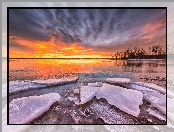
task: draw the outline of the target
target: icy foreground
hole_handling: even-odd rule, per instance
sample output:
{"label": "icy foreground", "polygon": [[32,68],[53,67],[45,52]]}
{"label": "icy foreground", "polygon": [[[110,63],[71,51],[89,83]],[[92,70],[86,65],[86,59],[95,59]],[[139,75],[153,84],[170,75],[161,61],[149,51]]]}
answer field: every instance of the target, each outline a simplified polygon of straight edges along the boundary
{"label": "icy foreground", "polygon": [[100,89],[100,87],[85,86],[81,86],[80,97],[80,101],[81,99],[80,104],[83,104],[92,99]]}
{"label": "icy foreground", "polygon": [[40,80],[32,81],[33,83],[38,84],[49,86],[54,86],[68,83],[72,83],[77,81],[78,77],[73,77],[69,78],[64,78],[58,79],[54,79]]}
{"label": "icy foreground", "polygon": [[150,89],[155,90],[163,94],[166,94],[166,89],[163,88],[155,84],[151,83],[135,82],[135,84],[142,86],[143,86]]}
{"label": "icy foreground", "polygon": [[111,83],[130,83],[132,81],[130,79],[126,78],[108,78],[107,77],[106,82]]}
{"label": "icy foreground", "polygon": [[143,99],[150,103],[160,111],[164,114],[166,114],[166,95],[164,95],[155,90],[153,90],[144,86],[140,86],[135,84],[119,84],[122,85],[124,87],[131,89],[138,90],[136,91],[141,91],[143,94]]}
{"label": "icy foreground", "polygon": [[9,84],[9,92],[10,94],[19,92],[27,90],[35,89],[40,88],[44,88],[47,86],[45,85],[35,84],[30,82],[20,81],[21,82],[17,81],[10,81]]}
{"label": "icy foreground", "polygon": [[142,92],[130,89],[126,89],[118,86],[115,86],[108,84],[105,83],[100,89],[97,93],[96,95],[97,99],[104,98],[108,101],[108,103],[115,106],[121,110],[136,117],[138,117],[138,116],[140,112],[139,106],[141,103],[143,99],[143,94]]}
{"label": "icy foreground", "polygon": [[48,110],[53,103],[60,100],[60,95],[57,93],[48,93],[50,94],[46,94],[39,96],[32,96],[20,98],[12,100],[9,105],[9,124],[26,124],[32,121],[32,120],[36,118]]}

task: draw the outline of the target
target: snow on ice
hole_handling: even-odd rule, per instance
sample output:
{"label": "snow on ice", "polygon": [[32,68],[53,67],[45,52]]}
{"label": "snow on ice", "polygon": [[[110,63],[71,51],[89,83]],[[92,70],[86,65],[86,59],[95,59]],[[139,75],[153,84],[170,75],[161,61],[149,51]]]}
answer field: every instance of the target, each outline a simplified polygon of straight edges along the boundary
{"label": "snow on ice", "polygon": [[132,81],[130,79],[124,78],[108,78],[107,77],[106,82],[113,83],[130,83]]}
{"label": "snow on ice", "polygon": [[30,122],[34,119],[41,115],[48,110],[53,103],[60,100],[60,95],[57,93],[48,93],[50,94],[46,94],[38,96],[32,96],[20,98],[15,99],[10,102],[9,107],[9,123],[12,124],[26,124]]}
{"label": "snow on ice", "polygon": [[115,106],[121,110],[136,117],[138,117],[138,116],[140,112],[139,106],[141,103],[143,99],[143,94],[142,92],[130,89],[126,89],[118,86],[115,86],[108,84],[105,83],[100,89],[97,93],[96,95],[97,99],[104,98],[108,101],[108,103]]}

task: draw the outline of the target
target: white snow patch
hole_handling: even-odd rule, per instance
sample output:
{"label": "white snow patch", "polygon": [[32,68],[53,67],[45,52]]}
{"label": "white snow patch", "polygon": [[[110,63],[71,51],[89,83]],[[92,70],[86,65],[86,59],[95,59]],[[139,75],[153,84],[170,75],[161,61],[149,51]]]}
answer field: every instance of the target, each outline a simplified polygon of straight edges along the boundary
{"label": "white snow patch", "polygon": [[79,89],[75,89],[74,92],[75,93],[79,93],[80,90]]}
{"label": "white snow patch", "polygon": [[167,98],[167,104],[168,102],[167,109],[167,116],[170,120],[174,121],[174,106],[173,102],[174,104],[174,99]]}
{"label": "white snow patch", "polygon": [[108,104],[106,104],[102,102],[98,103],[92,103],[90,106],[90,107],[94,112],[96,116],[104,120],[105,123],[112,124],[132,124],[133,122],[133,120],[124,115],[120,112],[118,112],[118,111],[111,108],[110,109],[110,105]]}
{"label": "white snow patch", "polygon": [[71,101],[77,101],[78,100],[77,97],[72,98],[74,97],[69,97],[67,98]]}
{"label": "white snow patch", "polygon": [[140,112],[139,106],[141,103],[143,98],[143,94],[142,92],[130,89],[126,89],[118,86],[115,86],[104,83],[102,87],[100,89],[96,95],[97,99],[104,98],[108,101],[108,103],[115,106],[121,110],[136,117],[138,117],[138,116]]}
{"label": "white snow patch", "polygon": [[48,93],[50,94],[46,94],[38,96],[32,96],[20,98],[14,99],[10,102],[9,107],[9,123],[12,124],[26,124],[30,122],[34,119],[36,118],[48,110],[53,103],[60,100],[60,95],[57,93]]}
{"label": "white snow patch", "polygon": [[81,86],[80,95],[80,104],[83,104],[90,100],[95,96],[98,91],[99,91],[100,87],[95,87],[85,86]]}
{"label": "white snow patch", "polygon": [[150,122],[152,122],[152,120],[150,119],[146,119]]}
{"label": "white snow patch", "polygon": [[41,88],[45,88],[47,86],[45,85],[35,84],[30,82],[22,81],[10,81],[9,84],[9,92],[10,94],[23,91],[28,90]]}
{"label": "white snow patch", "polygon": [[64,78],[58,79],[53,79],[41,80],[31,81],[36,84],[40,84],[48,86],[54,86],[68,83],[77,82],[75,81],[79,78],[77,77],[72,77],[68,78]]}
{"label": "white snow patch", "polygon": [[132,81],[130,79],[126,78],[108,78],[107,77],[106,82],[113,83],[130,83]]}
{"label": "white snow patch", "polygon": [[163,94],[166,94],[166,89],[164,89],[164,88],[152,83],[147,83],[139,82],[135,82],[135,84],[146,87],[150,89],[155,90]]}

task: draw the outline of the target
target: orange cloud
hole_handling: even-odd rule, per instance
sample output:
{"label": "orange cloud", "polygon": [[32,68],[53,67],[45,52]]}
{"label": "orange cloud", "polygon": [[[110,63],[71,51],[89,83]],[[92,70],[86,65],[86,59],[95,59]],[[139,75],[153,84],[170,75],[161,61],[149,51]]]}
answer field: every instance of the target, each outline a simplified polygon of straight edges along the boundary
{"label": "orange cloud", "polygon": [[[10,58],[49,58],[106,58],[111,56],[106,54],[107,53],[96,52],[91,48],[86,48],[75,43],[69,44],[68,45],[62,42],[57,44],[56,44],[51,40],[48,42],[44,42],[28,40],[25,40],[19,37],[15,36],[10,36]],[[17,49],[15,49],[12,43],[18,44]],[[25,48],[25,50],[20,49],[20,47],[23,48]],[[26,49],[28,46],[28,50]],[[33,50],[30,50],[31,49]]]}

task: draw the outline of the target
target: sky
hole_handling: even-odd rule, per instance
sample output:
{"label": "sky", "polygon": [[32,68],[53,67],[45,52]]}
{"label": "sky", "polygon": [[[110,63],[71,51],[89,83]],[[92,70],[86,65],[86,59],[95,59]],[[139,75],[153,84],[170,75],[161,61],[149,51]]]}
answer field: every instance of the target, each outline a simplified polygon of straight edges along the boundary
{"label": "sky", "polygon": [[155,45],[161,45],[165,50],[166,42],[166,9],[10,9],[9,14],[9,41],[10,57],[22,57],[26,58],[29,57],[47,57],[55,57],[66,58],[70,57],[77,58],[99,58],[110,57],[117,52],[124,51],[128,48],[132,48],[137,47],[144,48],[148,52],[149,47]]}

